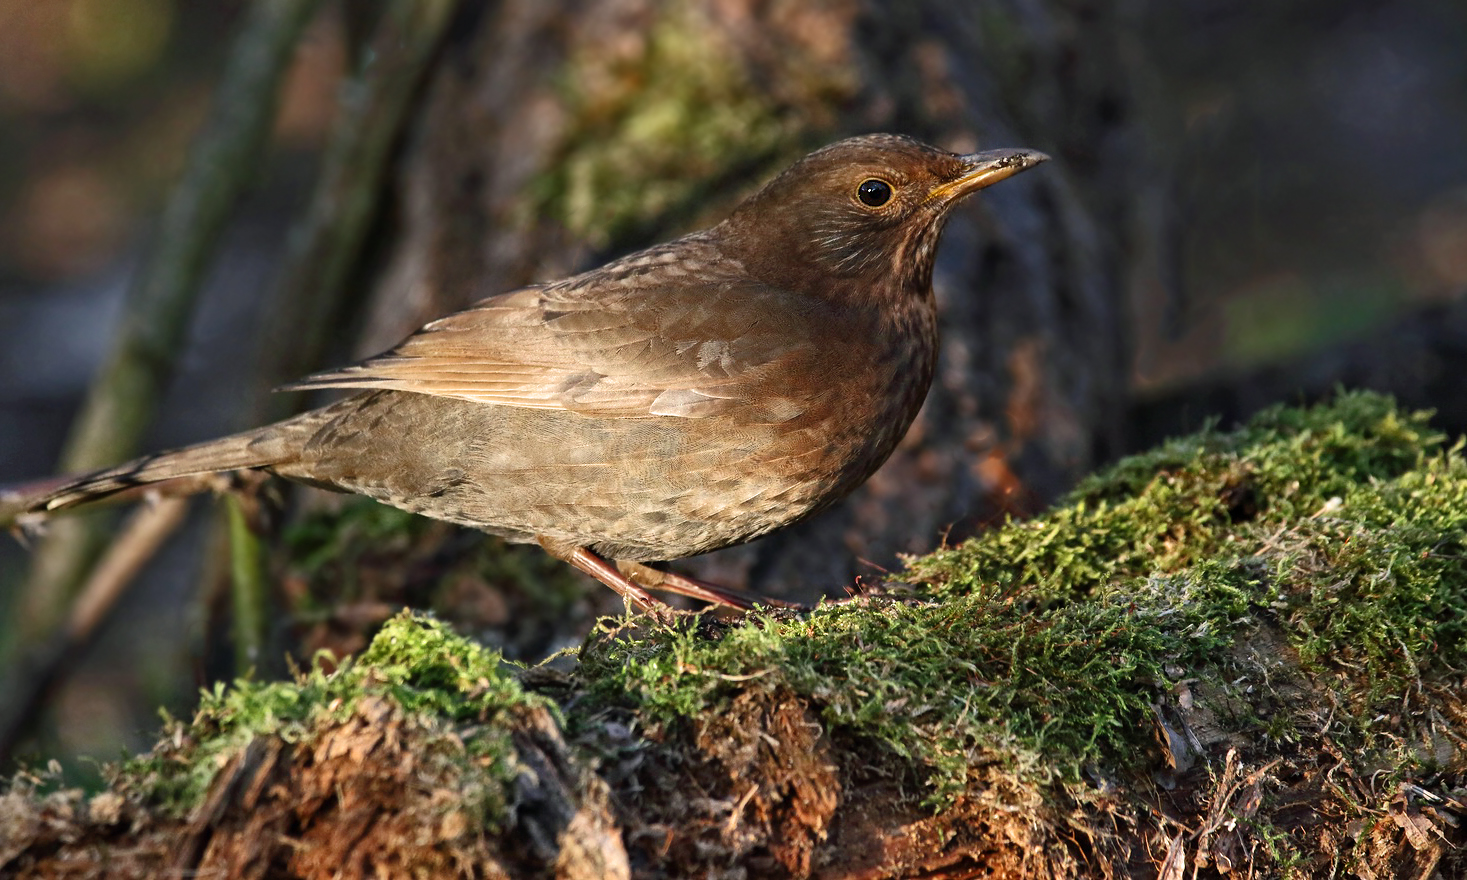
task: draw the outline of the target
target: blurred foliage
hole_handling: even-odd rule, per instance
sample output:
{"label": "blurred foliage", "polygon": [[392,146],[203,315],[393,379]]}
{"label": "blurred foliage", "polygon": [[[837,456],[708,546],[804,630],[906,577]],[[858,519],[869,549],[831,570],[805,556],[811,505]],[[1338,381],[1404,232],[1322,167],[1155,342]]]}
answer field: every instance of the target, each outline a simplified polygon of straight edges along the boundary
{"label": "blurred foliage", "polygon": [[[42,284],[86,275],[121,257],[147,223],[177,172],[203,114],[227,44],[244,4],[239,0],[203,4],[166,0],[0,0],[0,277]],[[321,20],[298,54],[276,127],[285,148],[314,147],[322,138],[344,57],[339,21],[329,15]]]}
{"label": "blurred foliage", "polygon": [[78,92],[107,94],[157,65],[168,40],[175,12],[173,0],[71,0],[67,10],[64,74]]}
{"label": "blurred foliage", "polygon": [[763,176],[748,172],[751,163],[769,174],[826,140],[835,123],[834,108],[853,94],[858,80],[847,57],[827,57],[820,66],[808,62],[814,51],[780,53],[779,71],[765,76],[776,84],[752,81],[720,24],[696,2],[668,2],[646,33],[631,45],[570,58],[561,77],[561,90],[577,127],[565,152],[552,163],[553,170],[538,180],[526,208],[538,217],[550,216],[600,250],[666,222],[668,214],[695,214],[711,192],[742,186]]}
{"label": "blurred foliage", "polygon": [[323,648],[341,657],[362,650],[381,621],[401,607],[430,608],[460,630],[496,647],[513,660],[534,661],[562,647],[566,631],[588,632],[598,614],[611,612],[617,605],[609,591],[589,589],[585,577],[534,546],[512,545],[483,533],[415,515],[356,495],[309,512],[288,526],[276,566],[286,608],[285,615],[304,660]]}
{"label": "blurred foliage", "polygon": [[1153,1],[1139,5],[1130,44],[1148,75],[1138,80],[1149,150],[1170,177],[1163,185],[1177,247],[1173,276],[1138,302],[1139,377],[1144,385],[1174,385],[1369,334],[1408,309],[1467,294],[1467,123],[1467,85],[1460,48],[1467,36],[1467,5],[1452,0],[1400,3],[1306,0],[1285,4],[1242,4],[1218,0]]}

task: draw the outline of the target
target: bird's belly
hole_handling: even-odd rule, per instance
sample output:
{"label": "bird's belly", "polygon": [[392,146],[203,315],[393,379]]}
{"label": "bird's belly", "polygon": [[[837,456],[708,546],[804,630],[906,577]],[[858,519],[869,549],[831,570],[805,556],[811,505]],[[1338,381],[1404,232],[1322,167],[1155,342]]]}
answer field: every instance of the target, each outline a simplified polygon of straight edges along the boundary
{"label": "bird's belly", "polygon": [[398,392],[374,392],[322,429],[310,469],[317,479],[412,511],[524,541],[544,537],[590,547],[610,557],[647,561],[680,558],[753,539],[818,511],[851,492],[885,459],[910,424],[916,405],[865,389],[847,389],[845,394],[831,392],[793,419],[769,424],[726,418],[596,419],[562,411],[508,408]]}
{"label": "bird's belly", "polygon": [[485,509],[469,508],[469,524],[572,542],[612,557],[646,561],[681,558],[751,540],[819,511],[850,492],[886,457],[896,440],[853,430],[835,415],[777,425],[736,425],[706,420],[658,419],[546,424],[562,418],[538,420],[534,430],[554,435],[548,447],[561,451],[561,459],[548,466],[513,449],[485,453],[478,466],[468,469],[473,486],[464,497],[483,501]]}

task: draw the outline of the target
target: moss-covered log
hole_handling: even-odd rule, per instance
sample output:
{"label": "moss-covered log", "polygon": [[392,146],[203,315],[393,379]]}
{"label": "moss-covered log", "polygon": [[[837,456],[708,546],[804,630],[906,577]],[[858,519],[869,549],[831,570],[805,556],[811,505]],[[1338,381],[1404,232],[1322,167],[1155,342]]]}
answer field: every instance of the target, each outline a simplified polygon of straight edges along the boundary
{"label": "moss-covered log", "polygon": [[1315,410],[1271,409],[1241,430],[1179,439],[1092,477],[1052,511],[912,561],[900,584],[806,613],[755,615],[733,621],[690,616],[669,627],[638,618],[607,622],[578,652],[574,669],[517,668],[433,620],[404,614],[388,623],[367,650],[329,670],[325,661],[290,683],[242,683],[207,695],[191,723],[171,722],[155,751],[115,766],[107,792],[46,791],[44,777],[19,777],[0,801],[0,872],[20,877],[157,876],[166,869],[217,877],[447,876],[666,877],[1454,877],[1467,875],[1467,703],[1467,459],[1417,415],[1376,396],[1349,394]]}

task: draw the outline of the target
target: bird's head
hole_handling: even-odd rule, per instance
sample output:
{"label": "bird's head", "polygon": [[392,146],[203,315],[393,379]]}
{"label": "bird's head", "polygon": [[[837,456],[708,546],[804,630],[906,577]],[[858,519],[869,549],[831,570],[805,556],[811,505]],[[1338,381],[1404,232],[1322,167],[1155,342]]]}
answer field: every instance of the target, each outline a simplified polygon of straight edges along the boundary
{"label": "bird's head", "polygon": [[790,285],[817,279],[854,279],[923,294],[929,288],[937,241],[951,209],[966,196],[1047,160],[1046,154],[1024,149],[1001,149],[965,155],[951,153],[903,136],[880,134],[849,138],[823,148],[799,160],[739,206],[727,222],[728,235],[751,272],[773,282]]}

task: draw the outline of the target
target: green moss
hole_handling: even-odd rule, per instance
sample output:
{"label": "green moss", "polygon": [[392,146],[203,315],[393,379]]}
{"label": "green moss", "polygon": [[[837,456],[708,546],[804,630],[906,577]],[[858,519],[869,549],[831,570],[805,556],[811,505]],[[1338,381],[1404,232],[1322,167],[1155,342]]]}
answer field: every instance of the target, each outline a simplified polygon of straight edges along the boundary
{"label": "green moss", "polygon": [[1131,592],[1111,591],[1091,602],[1058,607],[1041,616],[1013,594],[999,589],[977,589],[937,602],[882,600],[860,605],[824,606],[800,620],[765,619],[729,629],[715,640],[691,631],[665,629],[645,639],[611,641],[582,655],[589,677],[603,685],[602,698],[633,700],[662,721],[706,711],[750,683],[783,683],[813,700],[833,730],[871,740],[928,768],[934,797],[941,801],[963,791],[975,755],[1007,751],[1003,759],[1072,780],[1088,760],[1132,761],[1138,736],[1149,736],[1150,704],[1167,665],[1197,666],[1228,643],[1228,623],[1259,590],[1243,570],[1217,571],[1202,576],[1149,580]]}
{"label": "green moss", "polygon": [[1442,436],[1428,428],[1428,414],[1401,415],[1387,397],[1352,393],[1327,406],[1306,410],[1276,408],[1263,413],[1237,432],[1210,431],[1168,442],[1156,450],[1129,458],[1087,479],[1051,511],[1027,522],[1009,524],[958,547],[913,561],[911,576],[941,585],[949,592],[988,582],[1024,587],[1029,595],[1073,599],[1119,579],[1176,571],[1219,554],[1240,558],[1249,556],[1239,539],[1254,541],[1271,528],[1294,525],[1318,512],[1333,498],[1371,481],[1391,480],[1418,466],[1441,445]]}
{"label": "green moss", "polygon": [[1201,565],[1247,565],[1267,573],[1269,591],[1260,603],[1280,612],[1305,660],[1356,665],[1376,697],[1415,678],[1421,663],[1464,666],[1464,618],[1467,614],[1467,561],[1462,544],[1467,525],[1467,469],[1459,445],[1446,450],[1427,413],[1401,414],[1387,397],[1346,393],[1329,405],[1305,410],[1276,407],[1234,433],[1207,431],[1125,461],[1085,481],[1054,510],[1030,522],[1016,523],[913,563],[912,574],[949,594],[995,582],[1037,598],[1074,600],[1112,589],[1129,590],[1140,579],[1188,574]]}
{"label": "green moss", "polygon": [[504,669],[500,655],[473,641],[452,633],[443,623],[404,612],[387,623],[365,651],[329,678],[340,689],[350,694],[365,691],[384,693],[409,712],[435,715],[458,721],[485,721],[508,707],[522,704],[549,705],[525,692],[517,679]]}
{"label": "green moss", "polygon": [[384,697],[408,714],[432,723],[451,721],[472,731],[464,737],[467,759],[461,771],[483,776],[491,784],[463,787],[480,792],[480,802],[473,805],[484,819],[493,821],[505,811],[514,769],[506,717],[514,708],[551,705],[544,699],[525,692],[516,679],[504,669],[498,654],[455,634],[439,621],[404,613],[387,622],[368,648],[330,672],[320,662],[291,681],[263,683],[241,681],[206,692],[191,723],[169,720],[163,746],[152,754],[123,763],[118,775],[144,791],[168,812],[182,815],[196,805],[226,762],[258,736],[273,736],[292,744],[308,742],[323,725],[348,719],[364,696]]}
{"label": "green moss", "polygon": [[[1460,446],[1447,450],[1424,414],[1402,414],[1386,397],[1345,393],[1326,407],[1269,410],[1236,432],[1207,431],[1123,462],[1089,479],[1052,511],[910,562],[914,598],[821,608],[802,620],[768,616],[729,628],[718,636],[666,628],[640,639],[610,638],[583,651],[583,666],[603,699],[632,703],[659,719],[672,720],[715,709],[741,687],[787,685],[819,707],[834,733],[871,739],[918,764],[939,801],[965,790],[972,767],[996,759],[1033,775],[1073,781],[1092,761],[1111,766],[1144,756],[1152,739],[1151,706],[1170,687],[1168,679],[1232,664],[1231,650],[1265,619],[1280,625],[1308,665],[1345,673],[1359,688],[1345,696],[1367,729],[1374,701],[1405,690],[1423,671],[1462,669],[1467,598],[1467,469]],[[1287,715],[1237,720],[1276,738],[1292,735],[1294,721]]]}
{"label": "green moss", "polygon": [[531,217],[553,216],[578,237],[603,250],[645,235],[669,215],[681,215],[684,222],[697,219],[698,205],[714,191],[738,188],[728,176],[742,173],[754,179],[807,147],[834,124],[830,108],[854,86],[854,75],[840,65],[811,63],[796,48],[779,54],[767,75],[778,83],[775,89],[754,80],[727,32],[696,4],[672,3],[660,8],[650,27],[613,53],[600,46],[568,60],[561,81],[562,98],[571,118],[562,151],[532,185],[528,205]]}

